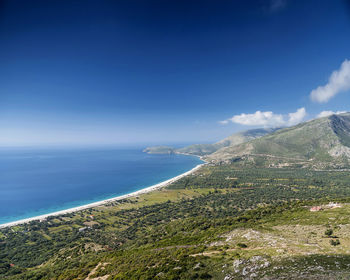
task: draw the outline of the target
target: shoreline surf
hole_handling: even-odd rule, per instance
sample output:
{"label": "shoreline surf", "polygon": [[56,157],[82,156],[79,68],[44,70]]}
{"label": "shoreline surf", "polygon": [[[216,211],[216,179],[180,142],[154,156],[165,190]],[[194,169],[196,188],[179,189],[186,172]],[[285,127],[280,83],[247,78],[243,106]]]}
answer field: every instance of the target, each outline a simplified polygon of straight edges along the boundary
{"label": "shoreline surf", "polygon": [[182,178],[191,174],[196,171],[207,163],[205,162],[196,166],[190,170],[183,173],[167,180],[161,182],[127,194],[114,197],[107,199],[102,200],[75,207],[70,208],[46,214],[40,215],[11,222],[0,224],[0,229],[3,228],[14,226],[21,224],[29,223],[29,222],[37,220],[44,220],[51,216],[57,216],[71,213],[91,208],[107,204],[111,202],[117,201],[125,199],[143,194],[163,188],[177,181]]}

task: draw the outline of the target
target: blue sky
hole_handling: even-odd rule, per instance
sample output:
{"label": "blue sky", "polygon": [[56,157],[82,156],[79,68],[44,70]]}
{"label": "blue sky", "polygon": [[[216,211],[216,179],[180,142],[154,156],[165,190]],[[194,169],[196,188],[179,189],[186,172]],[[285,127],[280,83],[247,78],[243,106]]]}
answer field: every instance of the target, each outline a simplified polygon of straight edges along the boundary
{"label": "blue sky", "polygon": [[[322,111],[349,111],[349,93],[350,25],[350,6],[348,1],[320,0],[299,1],[293,0],[186,0],[166,1],[162,0],[86,1],[34,1],[3,0],[0,4],[0,139],[0,145],[67,144],[100,144],[202,142],[216,141],[236,131],[258,126],[291,125],[317,116]],[[311,99],[311,92],[321,86],[327,86],[316,91]]]}

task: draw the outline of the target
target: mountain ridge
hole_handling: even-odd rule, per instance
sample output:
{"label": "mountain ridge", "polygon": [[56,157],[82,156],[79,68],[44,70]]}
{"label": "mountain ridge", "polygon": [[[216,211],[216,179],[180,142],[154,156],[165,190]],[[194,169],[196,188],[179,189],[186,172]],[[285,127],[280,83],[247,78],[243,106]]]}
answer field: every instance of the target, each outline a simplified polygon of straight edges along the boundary
{"label": "mountain ridge", "polygon": [[[292,127],[284,128],[256,139],[233,146],[223,148],[205,157],[207,161],[216,162],[227,162],[241,160],[254,162],[254,157],[266,158],[260,161],[265,161],[264,165],[273,166],[282,162],[295,161],[303,162],[303,166],[310,166],[317,162],[317,166],[321,166],[322,161],[325,168],[325,163],[333,163],[337,165],[348,164],[350,156],[350,113],[343,113],[345,114],[334,115],[305,122]],[[277,160],[270,160],[274,157]]]}

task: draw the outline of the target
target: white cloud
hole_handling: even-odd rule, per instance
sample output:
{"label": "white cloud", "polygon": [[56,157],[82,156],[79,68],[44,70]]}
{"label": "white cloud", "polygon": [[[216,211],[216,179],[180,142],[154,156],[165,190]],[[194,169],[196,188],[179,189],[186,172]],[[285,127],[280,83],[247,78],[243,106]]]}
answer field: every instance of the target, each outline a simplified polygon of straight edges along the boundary
{"label": "white cloud", "polygon": [[234,123],[251,126],[276,126],[283,125],[284,123],[283,116],[278,114],[274,114],[273,112],[269,111],[265,112],[257,111],[253,114],[249,114],[241,113],[243,114],[233,116],[230,120]]}
{"label": "white cloud", "polygon": [[310,96],[313,102],[325,103],[327,102],[338,93],[346,91],[350,89],[350,60],[345,60],[342,64],[339,70],[334,71],[329,78],[328,82],[325,86],[321,86],[311,91]]}
{"label": "white cloud", "polygon": [[306,115],[306,111],[305,108],[300,108],[294,113],[290,113],[288,114],[289,118],[287,122],[287,125],[291,126],[295,125],[299,123],[304,119]]}
{"label": "white cloud", "polygon": [[317,115],[317,118],[320,118],[329,116],[335,114],[339,114],[346,113],[346,111],[336,111],[338,112],[330,111],[323,111]]}
{"label": "white cloud", "polygon": [[230,122],[250,126],[260,126],[269,127],[288,126],[295,125],[299,123],[303,120],[306,115],[306,111],[305,108],[301,108],[293,113],[289,113],[287,118],[281,114],[276,114],[270,111],[265,112],[257,111],[252,114],[247,114],[243,113],[239,115],[236,115],[229,119],[219,122],[222,124],[226,124]]}

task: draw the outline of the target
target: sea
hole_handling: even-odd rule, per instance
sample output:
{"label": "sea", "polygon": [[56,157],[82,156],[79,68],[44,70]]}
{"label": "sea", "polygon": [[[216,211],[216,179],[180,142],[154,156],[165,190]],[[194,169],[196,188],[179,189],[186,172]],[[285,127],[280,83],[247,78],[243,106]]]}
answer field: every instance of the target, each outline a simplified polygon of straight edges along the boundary
{"label": "sea", "polygon": [[203,163],[198,157],[176,154],[166,155],[150,154],[144,153],[140,147],[126,148],[14,148],[0,149],[0,225],[6,223],[68,209],[130,193],[153,185],[169,179],[190,170],[199,164]]}

